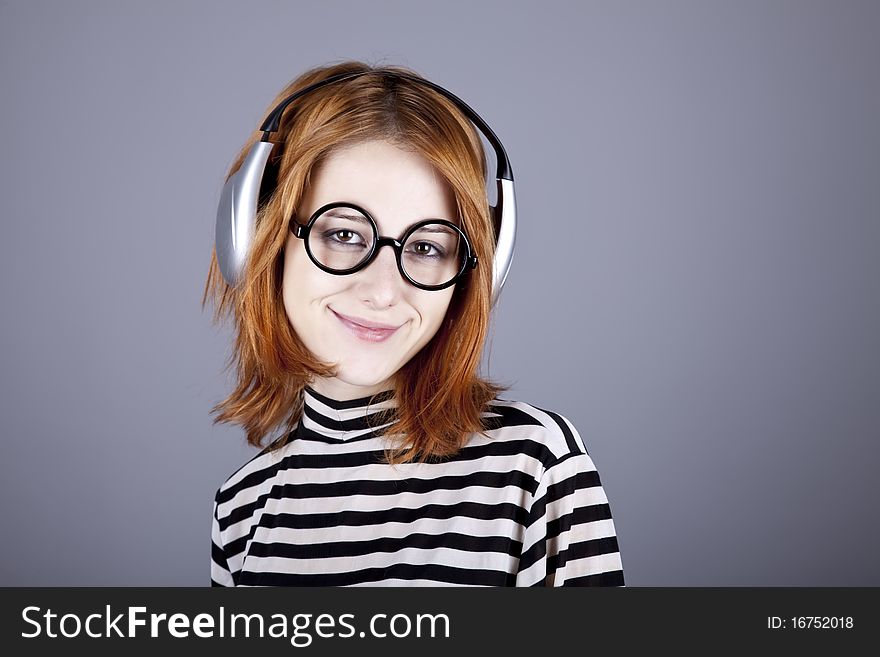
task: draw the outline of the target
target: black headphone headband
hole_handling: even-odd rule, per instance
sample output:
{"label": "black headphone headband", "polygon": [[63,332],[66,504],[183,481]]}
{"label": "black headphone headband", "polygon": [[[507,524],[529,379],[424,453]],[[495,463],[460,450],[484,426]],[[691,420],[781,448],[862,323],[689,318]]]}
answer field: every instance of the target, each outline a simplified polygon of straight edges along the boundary
{"label": "black headphone headband", "polygon": [[488,125],[473,109],[457,96],[444,88],[424,78],[418,77],[384,69],[374,69],[367,71],[350,72],[337,74],[308,86],[292,94],[279,103],[267,117],[260,129],[264,134],[260,141],[269,141],[270,133],[278,131],[282,114],[292,102],[314,90],[337,82],[373,74],[383,75],[388,78],[404,79],[428,86],[445,96],[457,106],[467,117],[486,137],[496,154],[496,179],[513,180],[512,170],[505,150],[499,139]]}

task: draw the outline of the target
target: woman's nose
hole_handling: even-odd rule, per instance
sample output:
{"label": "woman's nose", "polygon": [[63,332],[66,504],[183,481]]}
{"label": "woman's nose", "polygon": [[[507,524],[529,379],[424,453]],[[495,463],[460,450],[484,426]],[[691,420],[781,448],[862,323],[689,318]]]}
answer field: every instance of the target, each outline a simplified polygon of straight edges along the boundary
{"label": "woman's nose", "polygon": [[359,290],[363,299],[369,301],[379,307],[389,306],[396,302],[401,293],[403,286],[409,284],[402,277],[398,270],[395,251],[392,245],[384,244],[378,247],[378,251],[373,259],[366,268],[356,273],[359,277]]}

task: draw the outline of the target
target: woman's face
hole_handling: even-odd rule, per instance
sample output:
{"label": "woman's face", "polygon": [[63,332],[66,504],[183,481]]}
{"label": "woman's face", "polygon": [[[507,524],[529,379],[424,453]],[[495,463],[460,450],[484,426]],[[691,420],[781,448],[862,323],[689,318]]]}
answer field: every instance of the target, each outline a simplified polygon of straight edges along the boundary
{"label": "woman's face", "polygon": [[[334,275],[321,270],[309,259],[304,241],[289,233],[285,249],[282,291],[286,314],[304,345],[321,361],[337,365],[337,376],[311,382],[316,391],[338,400],[357,399],[392,387],[394,375],[438,332],[456,286],[436,291],[421,290],[403,279],[398,270],[393,248],[383,246],[368,267],[350,275]],[[383,141],[370,141],[337,150],[312,172],[310,186],[297,211],[297,220],[304,224],[316,209],[330,202],[346,201],[362,207],[374,217],[380,235],[400,239],[411,224],[427,218],[457,219],[453,193],[433,166],[420,155]],[[360,323],[397,327],[394,331],[371,332],[355,324]]]}

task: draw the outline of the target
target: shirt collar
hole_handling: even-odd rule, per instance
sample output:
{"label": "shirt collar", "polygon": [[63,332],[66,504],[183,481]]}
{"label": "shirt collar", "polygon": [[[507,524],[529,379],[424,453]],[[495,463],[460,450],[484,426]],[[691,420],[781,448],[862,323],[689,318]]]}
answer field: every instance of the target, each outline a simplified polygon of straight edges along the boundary
{"label": "shirt collar", "polygon": [[329,442],[339,442],[371,437],[380,434],[393,423],[393,411],[397,406],[393,389],[352,400],[336,400],[319,393],[308,385],[303,390],[303,415],[299,425],[298,437],[322,440]]}

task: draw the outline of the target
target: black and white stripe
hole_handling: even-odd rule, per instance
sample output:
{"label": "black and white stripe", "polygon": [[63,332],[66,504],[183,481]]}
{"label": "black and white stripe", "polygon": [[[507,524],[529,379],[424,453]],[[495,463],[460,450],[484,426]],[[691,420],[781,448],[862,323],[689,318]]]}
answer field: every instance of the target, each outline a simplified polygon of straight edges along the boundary
{"label": "black and white stripe", "polygon": [[474,433],[457,455],[449,459],[392,466],[381,463],[385,445],[383,435],[396,402],[392,391],[342,403],[305,388],[303,418],[279,451],[261,453],[228,478],[215,495],[211,579],[215,586],[295,585],[300,586],[543,586],[624,585],[622,565],[611,512],[595,466],[574,426],[563,416],[522,402],[494,399],[483,416],[489,438]]}

